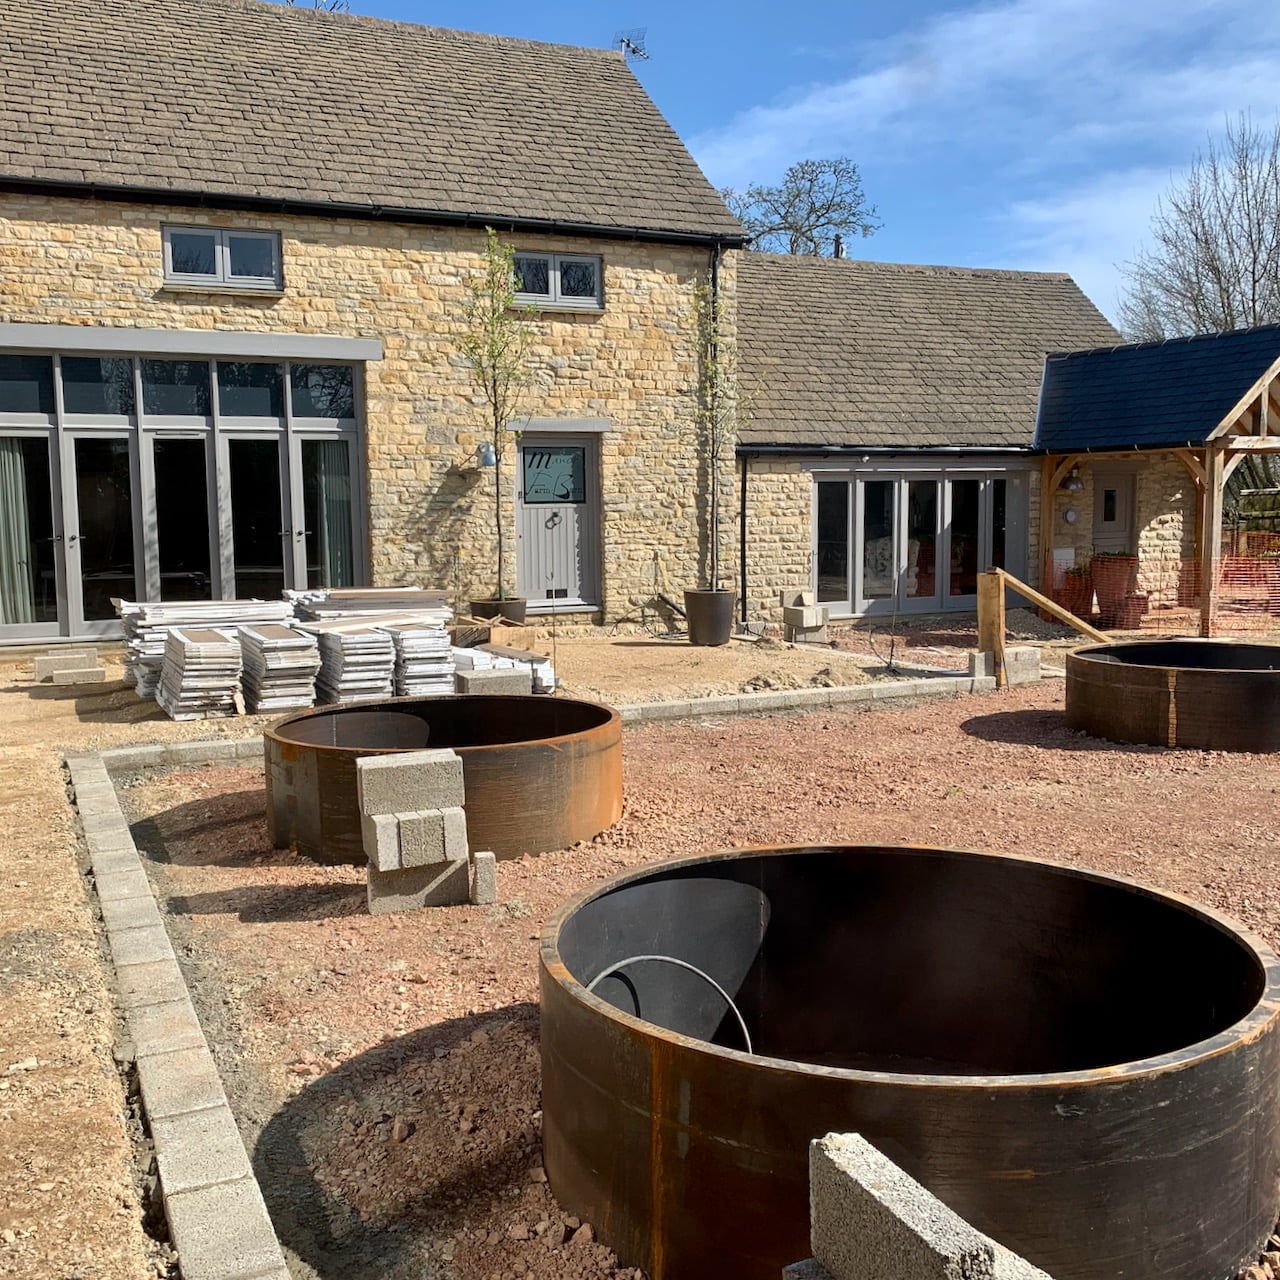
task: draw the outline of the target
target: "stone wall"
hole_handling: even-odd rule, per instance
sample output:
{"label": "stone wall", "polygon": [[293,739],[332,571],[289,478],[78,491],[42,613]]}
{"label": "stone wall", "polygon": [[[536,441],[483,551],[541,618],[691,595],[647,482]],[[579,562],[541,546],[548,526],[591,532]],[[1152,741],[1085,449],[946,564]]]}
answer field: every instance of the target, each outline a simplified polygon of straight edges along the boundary
{"label": "stone wall", "polygon": [[748,543],[747,548],[747,618],[780,621],[781,615],[778,594],[781,589],[810,587],[813,573],[812,532],[814,489],[812,476],[796,461],[788,459],[750,459],[747,464]]}
{"label": "stone wall", "polygon": [[[264,216],[71,199],[3,195],[0,199],[0,322],[223,330],[381,338],[386,356],[367,365],[365,411],[371,577],[375,585],[418,582],[448,586],[460,595],[491,593],[494,586],[493,475],[461,468],[484,435],[484,404],[457,349],[468,280],[482,269],[483,231],[292,216]],[[535,321],[534,379],[520,413],[535,418],[607,418],[612,426],[601,438],[603,618],[624,617],[652,595],[656,575],[677,589],[694,583],[706,564],[706,539],[698,529],[700,470],[691,435],[696,377],[691,290],[708,268],[709,251],[703,248],[518,235],[510,238],[517,248],[597,254],[603,257],[605,306],[601,313],[545,312]],[[161,227],[167,223],[280,231],[285,281],[283,296],[177,291],[163,286]],[[726,570],[736,574],[732,463],[724,468]],[[514,546],[513,487],[515,452],[507,450],[504,481],[507,528]],[[731,297],[734,273],[731,253],[721,276]]]}

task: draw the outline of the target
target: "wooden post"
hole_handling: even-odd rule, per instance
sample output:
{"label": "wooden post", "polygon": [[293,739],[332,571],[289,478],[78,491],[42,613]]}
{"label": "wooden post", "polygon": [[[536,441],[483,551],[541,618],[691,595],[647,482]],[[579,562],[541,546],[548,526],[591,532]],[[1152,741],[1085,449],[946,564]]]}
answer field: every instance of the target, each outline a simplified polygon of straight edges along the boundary
{"label": "wooden post", "polygon": [[1055,536],[1054,516],[1056,487],[1054,481],[1056,474],[1055,459],[1047,454],[1042,460],[1040,484],[1039,527],[1038,531],[1040,550],[1040,572],[1039,587],[1044,594],[1049,595],[1053,589],[1053,555]]}
{"label": "wooden post", "polygon": [[1006,628],[1003,576],[999,570],[993,569],[979,574],[977,583],[978,643],[979,652],[989,652],[993,654],[994,672],[997,688],[1004,688],[1006,683],[1004,643]]}
{"label": "wooden post", "polygon": [[1206,448],[1205,461],[1205,479],[1200,529],[1201,535],[1199,552],[1200,559],[1201,595],[1200,636],[1210,638],[1214,633],[1218,596],[1218,571],[1221,554],[1224,472],[1224,449],[1220,446]]}

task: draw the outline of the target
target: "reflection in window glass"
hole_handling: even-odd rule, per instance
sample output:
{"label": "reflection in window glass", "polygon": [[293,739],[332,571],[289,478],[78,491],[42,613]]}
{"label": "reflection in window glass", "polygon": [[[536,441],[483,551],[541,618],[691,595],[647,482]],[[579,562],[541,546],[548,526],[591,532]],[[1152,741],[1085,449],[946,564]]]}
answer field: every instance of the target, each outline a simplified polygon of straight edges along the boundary
{"label": "reflection in window glass", "polygon": [[112,597],[128,596],[136,589],[129,440],[118,438],[79,438],[73,442],[79,535],[78,546],[84,619],[91,621],[107,620],[116,617]]}
{"label": "reflection in window glass", "polygon": [[1106,488],[1103,492],[1103,521],[1108,522],[1115,522],[1117,518],[1117,489]]}
{"label": "reflection in window glass", "polygon": [[591,262],[563,261],[560,267],[560,294],[565,297],[594,299],[597,293],[595,264]]}
{"label": "reflection in window glass", "polygon": [[144,359],[142,363],[144,413],[155,416],[208,416],[210,412],[210,394],[209,365],[204,361],[183,361]]}
{"label": "reflection in window glass", "polygon": [[830,601],[847,601],[851,598],[848,581],[849,565],[849,506],[850,484],[843,482],[820,482],[817,486],[817,600],[821,602]]}
{"label": "reflection in window glass", "polygon": [[892,597],[894,590],[894,481],[866,481],[863,486],[863,597],[868,600]]}
{"label": "reflection in window glass", "polygon": [[585,448],[578,446],[547,447],[526,447],[522,450],[523,462],[523,487],[522,500],[526,505],[543,504],[579,504],[585,502],[586,471],[585,466]]}
{"label": "reflection in window glass", "polygon": [[157,545],[161,584],[161,597],[165,600],[206,600],[212,598],[212,580],[210,558],[210,535],[207,504],[202,499],[207,490],[206,449],[203,439],[161,439],[154,442],[154,462]]}
{"label": "reflection in window glass", "polygon": [[991,561],[993,566],[1007,569],[1006,558],[1007,494],[1007,481],[1003,479],[994,479],[990,481],[991,490],[992,524]]}
{"label": "reflection in window glass", "polygon": [[283,368],[277,364],[250,362],[230,362],[220,361],[217,365],[217,372],[220,414],[226,417],[261,417],[277,419],[283,416]]}
{"label": "reflection in window glass", "polygon": [[550,296],[550,259],[545,257],[525,256],[517,255],[514,260],[517,292],[545,296]]}
{"label": "reflection in window glass", "polygon": [[171,253],[171,269],[174,274],[186,274],[208,276],[217,276],[217,237],[215,232],[205,232],[172,230],[169,234]]}
{"label": "reflection in window glass", "polygon": [[60,361],[64,409],[67,414],[132,416],[135,404],[132,360],[127,359],[91,358],[63,356]]}
{"label": "reflection in window glass", "polygon": [[342,587],[354,585],[350,459],[348,444],[345,440],[328,441],[308,440],[302,442],[304,513],[306,528],[307,587]]}
{"label": "reflection in window glass", "polygon": [[285,587],[283,540],[290,533],[281,521],[281,476],[278,440],[232,439],[228,441],[229,457],[235,593],[238,598],[278,598]]}
{"label": "reflection in window glass", "polygon": [[910,598],[928,598],[936,594],[936,556],[939,484],[936,480],[912,481],[907,484],[907,530],[906,595]]}
{"label": "reflection in window glass", "polygon": [[354,401],[353,368],[349,365],[292,364],[291,369],[292,411],[295,418],[350,419],[355,417]]}
{"label": "reflection in window glass", "polygon": [[980,505],[981,480],[954,480],[950,482],[951,500],[950,567],[949,596],[976,595],[979,558]]}
{"label": "reflection in window glass", "polygon": [[52,415],[54,411],[52,359],[46,356],[0,355],[0,414],[29,414]]}
{"label": "reflection in window glass", "polygon": [[47,438],[0,437],[0,624],[29,624],[57,622],[57,613],[49,451]]}
{"label": "reflection in window glass", "polygon": [[275,280],[277,273],[275,261],[275,241],[273,237],[247,236],[229,234],[227,238],[230,271],[231,277],[267,279]]}

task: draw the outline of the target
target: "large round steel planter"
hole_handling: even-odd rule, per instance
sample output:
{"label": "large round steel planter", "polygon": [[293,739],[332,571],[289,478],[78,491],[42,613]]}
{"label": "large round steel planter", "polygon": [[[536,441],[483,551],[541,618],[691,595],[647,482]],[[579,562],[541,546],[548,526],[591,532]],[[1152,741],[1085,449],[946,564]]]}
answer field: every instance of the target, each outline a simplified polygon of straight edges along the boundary
{"label": "large round steel planter", "polygon": [[[569,902],[550,923],[540,946],[545,1160],[553,1191],[566,1210],[586,1218],[625,1264],[643,1267],[653,1280],[691,1280],[716,1275],[775,1280],[782,1266],[808,1256],[807,1145],[828,1132],[859,1131],[962,1216],[1061,1280],[1225,1280],[1262,1245],[1276,1220],[1280,1162],[1280,963],[1263,945],[1211,911],[1128,881],[1012,856],[889,847],[805,847],[741,851],[670,863],[616,879]],[[621,959],[657,953],[696,965],[735,998],[755,1046],[745,1053],[741,1029],[709,982],[669,963],[635,962],[588,993],[591,979]]]}
{"label": "large round steel planter", "polygon": [[468,839],[472,849],[493,851],[500,859],[558,849],[592,838],[618,820],[622,806],[621,720],[614,709],[585,701],[535,696],[461,696],[430,699],[402,698],[347,707],[328,707],[285,718],[263,735],[269,827],[276,848],[295,844],[303,855],[327,862],[362,863],[364,856],[356,788],[356,760],[362,756],[434,747],[452,747],[462,759]]}
{"label": "large round steel planter", "polygon": [[1142,641],[1085,647],[1067,655],[1066,712],[1067,726],[1112,741],[1173,747],[1260,752],[1280,751],[1280,645],[1189,639]]}

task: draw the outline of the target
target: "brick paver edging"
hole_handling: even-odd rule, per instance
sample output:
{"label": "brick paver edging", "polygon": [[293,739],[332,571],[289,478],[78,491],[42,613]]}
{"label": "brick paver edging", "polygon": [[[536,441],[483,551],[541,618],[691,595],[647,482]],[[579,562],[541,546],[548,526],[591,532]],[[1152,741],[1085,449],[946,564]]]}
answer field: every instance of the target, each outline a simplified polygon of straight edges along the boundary
{"label": "brick paver edging", "polygon": [[289,1280],[288,1269],[215,1065],[110,776],[112,770],[261,756],[261,739],[124,748],[66,758],[87,844],[129,1036],[133,1043],[143,1101],[155,1148],[165,1211],[183,1280]]}
{"label": "brick paver edging", "polygon": [[[128,1032],[134,1046],[142,1097],[155,1148],[166,1215],[184,1280],[289,1280],[289,1273],[247,1154],[111,778],[113,772],[232,759],[262,759],[262,739],[254,738],[126,747],[66,758],[116,972]],[[994,678],[957,675],[620,706],[624,723],[859,706],[866,708],[995,691]]]}

